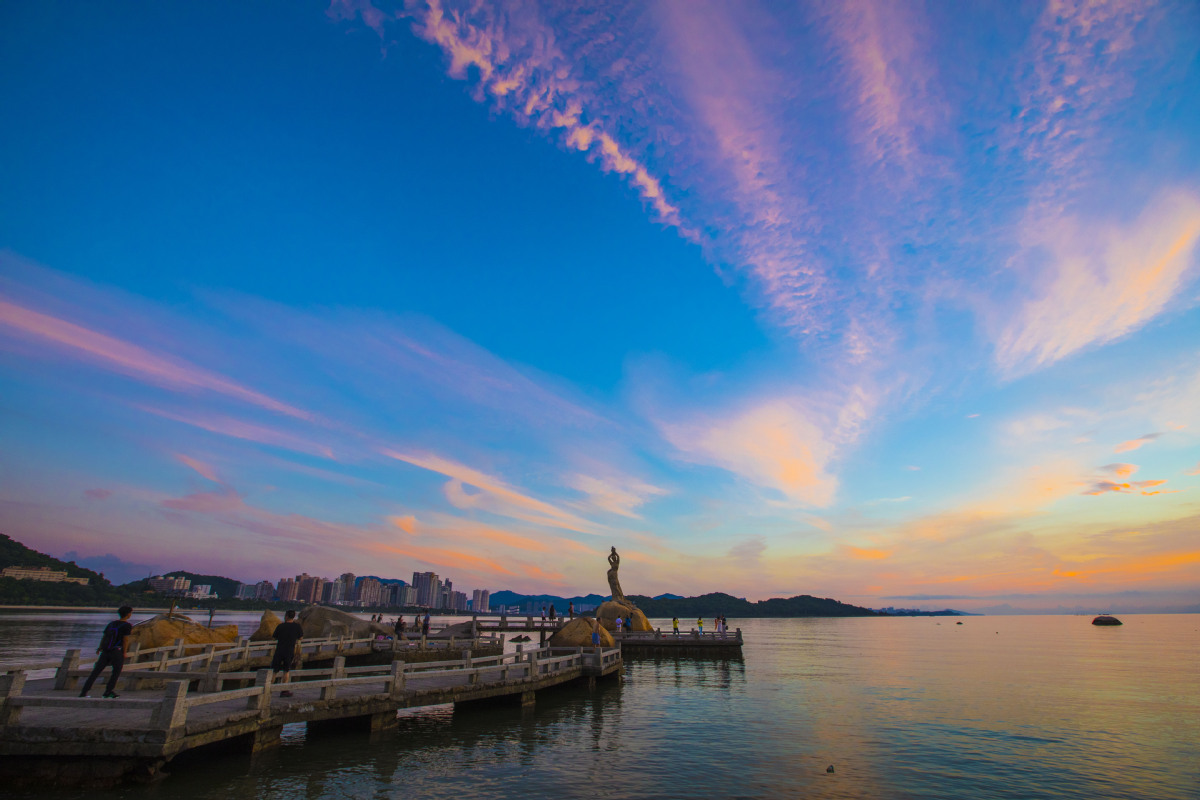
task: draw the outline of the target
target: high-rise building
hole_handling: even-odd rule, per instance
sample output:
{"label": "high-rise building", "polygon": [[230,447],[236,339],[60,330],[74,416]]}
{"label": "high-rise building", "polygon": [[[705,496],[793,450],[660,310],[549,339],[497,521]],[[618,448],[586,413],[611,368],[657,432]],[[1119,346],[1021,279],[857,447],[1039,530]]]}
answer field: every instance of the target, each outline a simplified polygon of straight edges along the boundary
{"label": "high-rise building", "polygon": [[357,599],[356,592],[356,576],[352,573],[343,573],[338,579],[343,585],[342,597],[344,602],[348,604],[353,602]]}
{"label": "high-rise building", "polygon": [[490,610],[489,606],[490,598],[490,594],[488,590],[484,590],[477,589],[473,591],[471,607],[475,613],[488,613]]}
{"label": "high-rise building", "polygon": [[451,590],[446,592],[446,602],[444,608],[456,611],[468,611],[468,599],[465,592]]}
{"label": "high-rise building", "polygon": [[319,602],[321,598],[321,594],[325,580],[322,578],[308,575],[306,572],[301,575],[296,577],[297,589],[297,599],[304,602],[312,603]]}
{"label": "high-rise building", "polygon": [[434,608],[440,607],[442,586],[436,573],[430,572],[418,573],[414,571],[412,584],[416,591],[416,605],[421,607]]}
{"label": "high-rise building", "polygon": [[188,591],[192,585],[190,579],[180,576],[163,577],[159,576],[148,579],[149,587],[154,591],[169,594],[181,594]]}
{"label": "high-rise building", "polygon": [[344,598],[344,582],[340,579],[325,582],[322,592],[322,602],[332,605],[338,605],[342,603]]}
{"label": "high-rise building", "polygon": [[358,603],[363,606],[377,606],[381,604],[382,584],[374,578],[370,577],[366,577],[359,580],[358,591]]}
{"label": "high-rise building", "polygon": [[409,585],[403,587],[403,592],[397,605],[408,607],[417,606],[417,592],[416,587]]}
{"label": "high-rise building", "polygon": [[265,580],[255,584],[255,599],[270,601],[275,597],[275,586],[269,581]]}
{"label": "high-rise building", "polygon": [[291,578],[281,578],[276,587],[276,591],[277,599],[281,601],[295,601],[297,598],[297,584],[295,580]]}

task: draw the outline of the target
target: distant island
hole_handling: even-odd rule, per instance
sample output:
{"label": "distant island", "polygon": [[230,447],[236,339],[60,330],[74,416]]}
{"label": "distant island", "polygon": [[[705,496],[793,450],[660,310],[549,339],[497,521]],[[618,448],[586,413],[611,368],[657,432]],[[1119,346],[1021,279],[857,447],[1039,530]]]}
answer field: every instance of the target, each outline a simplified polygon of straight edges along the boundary
{"label": "distant island", "polygon": [[[72,606],[165,605],[174,598],[155,592],[146,579],[115,586],[100,573],[36,551],[0,533],[0,567],[32,567],[65,573],[69,579],[86,579],[86,584],[73,580],[47,581],[0,577],[0,605]],[[738,618],[771,617],[860,617],[887,616],[895,614],[808,595],[755,601],[717,592],[693,597],[665,594],[654,597],[632,595],[628,597],[648,617],[685,619],[721,615]],[[246,610],[294,608],[304,604],[295,602],[238,599],[234,596],[241,582],[221,576],[175,571],[164,574],[186,578],[194,584],[211,586],[212,598],[203,600],[178,599],[181,607],[240,609]],[[492,614],[501,609],[516,609],[516,613],[538,615],[541,608],[553,604],[561,616],[572,602],[580,613],[587,613],[610,598],[597,594],[569,597],[550,595],[530,595],[503,590],[491,594]],[[912,610],[897,610],[901,614],[921,614],[954,615],[961,611],[919,612]],[[374,606],[372,610],[390,609],[397,613],[411,609],[406,607]]]}

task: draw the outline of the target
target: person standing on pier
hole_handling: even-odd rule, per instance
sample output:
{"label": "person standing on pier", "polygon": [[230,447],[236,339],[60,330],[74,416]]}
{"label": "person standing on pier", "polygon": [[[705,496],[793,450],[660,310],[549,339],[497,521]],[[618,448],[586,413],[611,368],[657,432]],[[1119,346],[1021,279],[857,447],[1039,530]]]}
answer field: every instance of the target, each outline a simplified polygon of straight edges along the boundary
{"label": "person standing on pier", "polygon": [[673,631],[675,636],[678,636],[679,630],[679,620],[677,616],[675,616],[672,621]]}
{"label": "person standing on pier", "polygon": [[118,609],[119,619],[111,622],[105,627],[100,645],[97,651],[98,657],[92,672],[83,686],[80,697],[87,697],[91,688],[105,667],[111,666],[112,670],[103,695],[104,698],[116,698],[115,688],[124,664],[127,641],[132,632],[132,626],[129,621],[133,609],[127,605]]}
{"label": "person standing on pier", "polygon": [[700,635],[704,634],[703,633],[703,619],[699,617],[698,616],[697,623]]}
{"label": "person standing on pier", "polygon": [[555,606],[552,603],[549,607],[549,619],[553,624],[556,620],[557,613]]}
{"label": "person standing on pier", "polygon": [[592,637],[592,641],[593,647],[599,648],[600,644],[600,621],[598,616],[593,620]]}
{"label": "person standing on pier", "polygon": [[573,601],[571,601],[568,608],[569,620],[573,621],[575,612],[574,608]]}
{"label": "person standing on pier", "polygon": [[[295,622],[295,610],[288,610],[285,615],[285,621],[276,627],[272,635],[277,641],[277,646],[271,665],[272,670],[276,673],[283,672],[282,678],[278,682],[285,684],[289,683],[290,673],[296,658],[296,651],[303,634],[303,629],[299,623]],[[293,692],[285,690],[280,693],[280,697],[291,697]]]}
{"label": "person standing on pier", "polygon": [[423,618],[422,627],[422,635],[426,637],[428,636],[430,627],[430,615],[427,611]]}

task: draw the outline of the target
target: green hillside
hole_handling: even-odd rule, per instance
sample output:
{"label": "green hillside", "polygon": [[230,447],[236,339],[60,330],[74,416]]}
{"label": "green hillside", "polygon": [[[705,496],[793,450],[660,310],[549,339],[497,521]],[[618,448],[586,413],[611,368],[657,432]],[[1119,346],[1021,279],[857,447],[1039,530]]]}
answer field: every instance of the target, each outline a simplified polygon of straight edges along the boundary
{"label": "green hillside", "polygon": [[86,585],[71,583],[57,583],[9,578],[0,578],[0,605],[34,605],[97,606],[116,605],[130,598],[128,591],[115,587],[99,573],[79,566],[72,562],[65,562],[27,547],[4,534],[0,534],[0,568],[11,566],[46,567],[57,570],[65,570],[70,577],[86,577],[90,582]]}

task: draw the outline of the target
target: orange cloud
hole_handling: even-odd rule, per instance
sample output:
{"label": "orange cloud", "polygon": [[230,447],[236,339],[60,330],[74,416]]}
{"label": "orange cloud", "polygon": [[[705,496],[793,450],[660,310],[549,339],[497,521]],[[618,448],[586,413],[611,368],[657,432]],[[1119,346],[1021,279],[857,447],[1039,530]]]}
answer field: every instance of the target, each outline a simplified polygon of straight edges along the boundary
{"label": "orange cloud", "polygon": [[837,487],[837,480],[825,470],[832,456],[832,447],[808,414],[783,400],[759,406],[730,419],[689,425],[667,425],[663,431],[671,443],[685,453],[733,472],[759,485],[776,489],[795,501],[808,505],[822,507],[832,503]]}
{"label": "orange cloud", "polygon": [[632,510],[647,502],[651,498],[668,494],[665,490],[636,479],[627,477],[597,478],[593,476],[579,474],[573,476],[566,481],[567,485],[587,495],[587,504],[594,508],[634,519],[640,519],[639,515]]}
{"label": "orange cloud", "polygon": [[378,552],[386,552],[418,559],[432,565],[454,569],[464,569],[480,573],[516,577],[516,574],[492,560],[462,552],[412,545],[399,546],[380,543],[367,544],[366,549]]}
{"label": "orange cloud", "polygon": [[1192,470],[1186,472],[1185,474],[1191,476],[1200,475],[1200,463],[1198,463],[1196,467]]}
{"label": "orange cloud", "polygon": [[1162,436],[1162,433],[1149,433],[1137,438],[1123,442],[1116,447],[1114,451],[1116,453],[1126,452],[1138,449],[1150,442]]}
{"label": "orange cloud", "polygon": [[409,534],[414,534],[416,526],[416,518],[411,515],[406,516],[394,516],[390,518],[392,524]]}
{"label": "orange cloud", "polygon": [[1141,494],[1148,495],[1164,493],[1160,491],[1150,492],[1144,490],[1165,484],[1167,480],[1154,480],[1127,482],[1115,482],[1107,480],[1096,481],[1090,488],[1081,493],[1087,495],[1101,495],[1109,492],[1122,493],[1132,493],[1136,490],[1142,490]]}
{"label": "orange cloud", "polygon": [[311,419],[308,413],[245,387],[225,377],[179,359],[157,354],[142,347],[53,316],[45,314],[0,299],[0,324],[47,343],[70,354],[120,373],[158,385],[178,390],[207,390],[282,414],[302,419]]}
{"label": "orange cloud", "polygon": [[1128,477],[1135,473],[1140,468],[1136,465],[1125,463],[1113,463],[1101,467],[1102,470],[1121,478]]}
{"label": "orange cloud", "polygon": [[[1019,373],[1050,364],[1086,347],[1107,343],[1133,332],[1163,311],[1183,287],[1193,262],[1193,254],[1200,237],[1200,199],[1188,192],[1166,193],[1147,208],[1134,224],[1126,226],[1063,219],[1037,222],[1038,229],[1030,232],[1026,257],[1033,261],[1034,251],[1046,251],[1053,260],[1053,269],[1030,271],[1031,276],[1049,276],[1038,297],[1027,302],[1002,331],[997,339],[996,356],[1000,366],[1010,373]],[[1097,239],[1096,231],[1112,231]]]}
{"label": "orange cloud", "polygon": [[849,545],[839,545],[839,552],[853,559],[860,560],[884,560],[890,558],[892,554],[892,550],[887,550],[867,548],[861,548]]}

